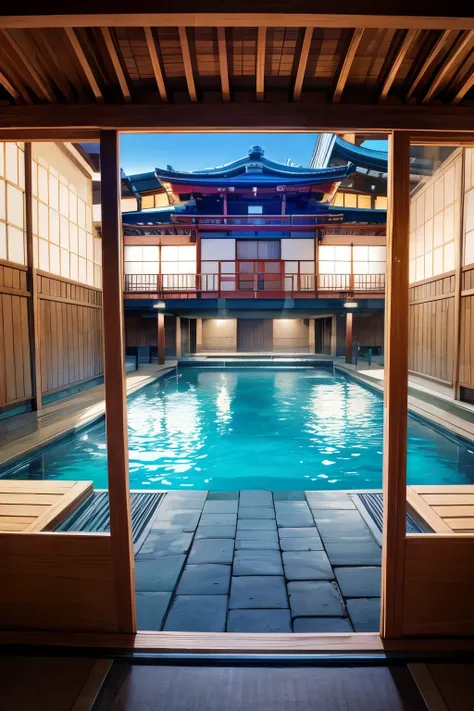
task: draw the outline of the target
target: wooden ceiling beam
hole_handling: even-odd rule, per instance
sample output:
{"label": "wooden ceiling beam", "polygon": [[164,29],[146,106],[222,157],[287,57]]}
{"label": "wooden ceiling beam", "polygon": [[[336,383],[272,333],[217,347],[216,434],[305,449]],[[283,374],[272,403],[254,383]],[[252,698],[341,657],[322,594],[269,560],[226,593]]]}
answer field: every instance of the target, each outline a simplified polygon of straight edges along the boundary
{"label": "wooden ceiling beam", "polygon": [[264,101],[264,90],[265,68],[266,43],[267,27],[258,27],[256,58],[256,97],[257,101]]}
{"label": "wooden ceiling beam", "polygon": [[419,84],[438,56],[445,46],[451,34],[452,30],[445,30],[440,36],[426,58],[414,79],[406,96],[406,101],[408,101],[413,95]]}
{"label": "wooden ceiling beam", "polygon": [[219,66],[220,72],[223,101],[228,103],[230,100],[230,87],[229,83],[228,60],[227,52],[226,29],[220,26],[217,30],[218,46]]}
{"label": "wooden ceiling beam", "polygon": [[99,102],[103,102],[104,98],[93,71],[80,42],[73,28],[66,27],[65,31],[80,65],[85,75],[96,100]]}
{"label": "wooden ceiling beam", "polygon": [[11,50],[15,54],[31,76],[36,86],[39,88],[40,92],[49,102],[54,103],[56,102],[56,97],[54,93],[43,76],[40,74],[35,65],[26,54],[20,45],[7,29],[1,32],[1,37],[4,38],[9,45]]}
{"label": "wooden ceiling beam", "polygon": [[445,62],[437,73],[427,92],[422,101],[423,105],[427,103],[434,97],[445,80],[450,81],[453,77],[456,70],[456,63],[467,50],[471,48],[474,43],[474,30],[464,32],[458,40]]}
{"label": "wooden ceiling beam", "polygon": [[151,61],[156,82],[162,101],[168,102],[168,98],[163,73],[161,67],[160,61],[158,56],[155,38],[152,29],[149,27],[144,27],[144,31],[147,45]]}
{"label": "wooden ceiling beam", "polygon": [[405,36],[398,49],[387,74],[383,82],[379,96],[379,100],[384,100],[386,99],[395,79],[400,67],[412,45],[418,38],[421,31],[416,29],[411,29],[406,32]]}
{"label": "wooden ceiling beam", "polygon": [[181,26],[178,28],[185,73],[189,96],[192,102],[197,102],[197,96],[192,65],[189,43],[186,27]]}
{"label": "wooden ceiling beam", "polygon": [[[49,13],[42,2],[44,14],[28,15],[1,15],[0,20],[0,28],[24,29],[29,28],[130,27],[170,27],[185,26],[192,27],[282,27],[293,28],[310,27],[315,28],[378,29],[382,28],[403,30],[412,29],[441,30],[451,29],[460,31],[474,28],[474,17],[459,16],[419,15],[404,14],[399,2],[393,5],[393,13],[384,15],[378,14],[359,14],[343,13],[340,6],[341,14],[320,14],[312,12],[286,13],[274,12],[222,12],[216,2],[213,10],[205,11],[202,1],[200,5],[201,12],[138,13],[128,12],[101,13],[99,6],[96,13],[56,14],[57,6]],[[308,11],[314,7],[314,2],[308,1]]]}
{"label": "wooden ceiling beam", "polygon": [[313,27],[305,27],[303,40],[299,57],[297,70],[293,92],[293,101],[299,101],[301,97],[309,54],[313,35]]}
{"label": "wooden ceiling beam", "polygon": [[353,32],[349,46],[344,59],[332,100],[335,104],[340,101],[344,89],[358,48],[364,32],[364,29],[358,28]]}
{"label": "wooden ceiling beam", "polygon": [[474,85],[474,71],[472,68],[466,78],[457,89],[455,94],[451,100],[450,104],[456,105],[460,103],[460,102],[468,92]]}
{"label": "wooden ceiling beam", "polygon": [[71,86],[68,81],[64,76],[61,69],[60,56],[56,52],[56,47],[52,47],[44,36],[41,30],[34,30],[31,32],[33,39],[42,55],[49,58],[49,62],[54,66],[55,71],[52,77],[63,95],[68,101],[74,101],[75,99],[74,93]]}
{"label": "wooden ceiling beam", "polygon": [[132,99],[130,88],[122,66],[114,40],[110,28],[104,27],[101,30],[104,41],[115,71],[125,103],[130,103]]}
{"label": "wooden ceiling beam", "polygon": [[296,104],[289,102],[207,104],[201,103],[186,107],[181,104],[122,104],[108,105],[102,104],[7,106],[0,107],[0,129],[63,129],[67,130],[109,128],[127,132],[144,132],[151,131],[176,133],[193,131],[202,132],[245,132],[272,131],[331,132],[342,133],[387,132],[395,129],[411,131],[474,131],[474,107],[437,105],[426,106],[418,105],[356,104],[346,105],[321,102],[323,95],[319,93],[319,100],[303,101]]}
{"label": "wooden ceiling beam", "polygon": [[4,88],[11,96],[15,101],[17,103],[21,103],[22,98],[19,92],[15,88],[4,73],[0,71],[0,83]]}

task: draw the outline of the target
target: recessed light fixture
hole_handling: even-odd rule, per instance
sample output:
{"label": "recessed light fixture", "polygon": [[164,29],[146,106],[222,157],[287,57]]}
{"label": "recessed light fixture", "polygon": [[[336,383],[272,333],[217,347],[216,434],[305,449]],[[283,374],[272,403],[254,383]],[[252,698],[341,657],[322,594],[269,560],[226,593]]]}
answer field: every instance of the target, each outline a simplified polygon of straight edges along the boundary
{"label": "recessed light fixture", "polygon": [[344,308],[354,309],[353,308],[358,308],[358,303],[354,301],[347,301],[343,303]]}
{"label": "recessed light fixture", "polygon": [[156,302],[153,306],[153,308],[158,309],[162,309],[166,308],[166,303],[163,301],[158,301],[160,302]]}

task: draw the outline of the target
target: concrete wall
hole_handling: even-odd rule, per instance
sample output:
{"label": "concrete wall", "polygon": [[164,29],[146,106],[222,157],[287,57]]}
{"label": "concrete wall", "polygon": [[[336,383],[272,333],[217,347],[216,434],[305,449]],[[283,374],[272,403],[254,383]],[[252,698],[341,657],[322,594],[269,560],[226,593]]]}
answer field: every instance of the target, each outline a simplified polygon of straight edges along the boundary
{"label": "concrete wall", "polygon": [[235,352],[237,349],[237,319],[202,319],[202,342],[201,351],[210,351]]}
{"label": "concrete wall", "polygon": [[275,319],[273,322],[273,351],[278,352],[296,353],[294,352],[308,353],[309,349],[309,319]]}

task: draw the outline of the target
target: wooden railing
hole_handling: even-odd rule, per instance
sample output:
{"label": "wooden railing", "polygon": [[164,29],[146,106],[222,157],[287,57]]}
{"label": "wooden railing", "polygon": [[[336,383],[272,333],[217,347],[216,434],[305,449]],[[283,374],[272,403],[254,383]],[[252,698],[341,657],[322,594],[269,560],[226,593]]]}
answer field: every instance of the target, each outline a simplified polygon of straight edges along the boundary
{"label": "wooden railing", "polygon": [[251,225],[264,226],[271,225],[287,227],[300,226],[315,226],[341,223],[343,219],[343,213],[327,213],[308,215],[214,215],[180,214],[176,213],[171,215],[172,222],[176,224],[181,224],[201,226],[210,225]]}
{"label": "wooden railing", "polygon": [[205,274],[125,274],[125,293],[136,293],[170,294],[174,293],[195,294],[239,292],[239,296],[252,296],[257,292],[282,292],[286,293],[319,292],[376,292],[383,293],[385,288],[385,274],[366,275],[352,274],[321,274],[317,276],[313,274],[295,273],[286,274],[261,272],[249,273],[222,272]]}

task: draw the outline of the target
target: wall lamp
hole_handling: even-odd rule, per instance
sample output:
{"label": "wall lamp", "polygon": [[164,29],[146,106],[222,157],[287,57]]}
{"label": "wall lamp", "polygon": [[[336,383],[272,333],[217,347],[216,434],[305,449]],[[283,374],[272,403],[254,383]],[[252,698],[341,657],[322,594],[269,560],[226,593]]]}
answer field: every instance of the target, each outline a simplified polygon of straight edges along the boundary
{"label": "wall lamp", "polygon": [[153,305],[153,308],[158,309],[165,309],[166,307],[166,303],[163,301],[159,301]]}
{"label": "wall lamp", "polygon": [[352,309],[358,307],[358,303],[354,301],[347,301],[343,303],[344,308]]}

